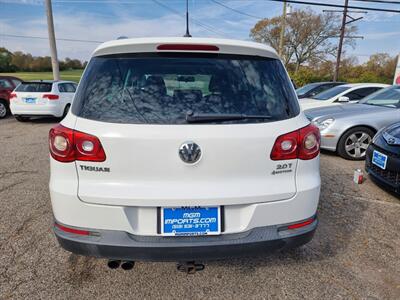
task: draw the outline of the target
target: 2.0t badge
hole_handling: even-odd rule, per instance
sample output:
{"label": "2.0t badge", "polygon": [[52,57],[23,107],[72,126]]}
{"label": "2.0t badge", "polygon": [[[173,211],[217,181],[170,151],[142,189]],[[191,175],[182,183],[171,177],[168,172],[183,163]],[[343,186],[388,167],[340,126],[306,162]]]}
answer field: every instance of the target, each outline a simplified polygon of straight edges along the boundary
{"label": "2.0t badge", "polygon": [[201,153],[201,148],[196,143],[189,141],[191,142],[186,142],[181,145],[179,149],[179,155],[182,161],[186,162],[184,163],[192,164],[196,162],[200,159],[202,152]]}

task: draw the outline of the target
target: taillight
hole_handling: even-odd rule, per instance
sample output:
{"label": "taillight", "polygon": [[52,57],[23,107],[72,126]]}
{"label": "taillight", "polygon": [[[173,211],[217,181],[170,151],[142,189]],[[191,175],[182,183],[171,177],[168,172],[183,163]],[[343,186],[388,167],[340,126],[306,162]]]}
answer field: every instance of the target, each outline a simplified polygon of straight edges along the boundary
{"label": "taillight", "polygon": [[299,143],[301,143],[301,146],[299,148],[298,158],[303,160],[307,160],[315,158],[319,153],[320,151],[320,133],[319,129],[315,126],[314,125],[310,125],[308,126],[303,128],[299,130]]}
{"label": "taillight", "polygon": [[310,124],[310,125],[295,131],[279,136],[276,140],[271,152],[270,156],[272,160],[284,160],[297,159],[308,160],[314,158],[319,154],[320,150],[320,136],[319,129],[315,126]]}
{"label": "taillight", "polygon": [[17,94],[15,93],[11,93],[9,96],[9,100],[11,100],[15,98],[17,98]]}
{"label": "taillight", "polygon": [[45,94],[41,97],[44,99],[53,100],[57,100],[59,99],[59,95],[51,94]]}
{"label": "taillight", "polygon": [[218,47],[214,45],[194,44],[162,44],[157,46],[157,50],[178,51],[219,51]]}
{"label": "taillight", "polygon": [[99,139],[92,135],[67,128],[61,125],[57,125],[50,130],[49,135],[49,147],[51,156],[56,160],[61,162],[86,161],[100,162],[105,161],[106,157],[104,150]]}

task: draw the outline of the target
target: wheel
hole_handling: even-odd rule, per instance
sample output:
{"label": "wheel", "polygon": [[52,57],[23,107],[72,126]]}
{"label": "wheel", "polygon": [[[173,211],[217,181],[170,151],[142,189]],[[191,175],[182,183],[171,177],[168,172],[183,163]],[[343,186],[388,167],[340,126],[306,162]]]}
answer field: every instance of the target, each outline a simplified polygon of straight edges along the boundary
{"label": "wheel", "polygon": [[8,108],[7,104],[5,100],[0,99],[0,119],[5,118],[7,116],[8,112]]}
{"label": "wheel", "polygon": [[27,117],[19,116],[15,116],[15,119],[20,122],[25,122],[29,120],[29,118]]}
{"label": "wheel", "polygon": [[338,147],[337,151],[340,156],[346,159],[351,160],[365,160],[366,151],[368,147],[371,142],[374,135],[374,131],[366,127],[360,127],[362,126],[350,129],[343,134],[338,143]]}
{"label": "wheel", "polygon": [[70,104],[67,104],[64,110],[62,117],[63,119],[68,113],[70,108]]}

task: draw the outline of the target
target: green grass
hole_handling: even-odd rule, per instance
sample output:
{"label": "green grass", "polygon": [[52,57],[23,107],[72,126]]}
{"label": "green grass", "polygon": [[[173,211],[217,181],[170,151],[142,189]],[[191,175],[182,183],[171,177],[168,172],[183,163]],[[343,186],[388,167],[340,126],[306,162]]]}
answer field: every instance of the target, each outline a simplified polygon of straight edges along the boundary
{"label": "green grass", "polygon": [[[0,73],[0,77],[2,75],[14,76],[26,81],[33,80],[52,80],[53,78],[52,72],[18,72],[14,73]],[[61,78],[62,80],[66,80],[78,82],[80,80],[83,70],[70,70],[68,71],[62,71],[60,72]]]}

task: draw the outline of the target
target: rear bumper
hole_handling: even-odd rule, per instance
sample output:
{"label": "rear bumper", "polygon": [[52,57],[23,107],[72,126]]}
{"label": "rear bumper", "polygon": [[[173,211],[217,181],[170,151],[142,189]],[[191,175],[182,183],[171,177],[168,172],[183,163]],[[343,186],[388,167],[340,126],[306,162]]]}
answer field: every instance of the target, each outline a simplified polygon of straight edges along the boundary
{"label": "rear bumper", "polygon": [[51,104],[41,105],[11,104],[10,107],[11,111],[13,115],[30,116],[48,116],[61,117],[63,113],[63,109],[60,105],[56,104],[58,105]]}
{"label": "rear bumper", "polygon": [[203,260],[211,260],[250,256],[280,250],[298,247],[307,243],[312,239],[318,223],[317,217],[314,222],[304,227],[292,230],[280,230],[289,224],[254,228],[246,232],[216,236],[200,237],[174,237],[152,236],[136,236],[125,232],[108,230],[100,230],[96,236],[80,236],[62,231],[57,226],[53,229],[60,245],[66,250],[79,255],[110,259],[142,261],[180,261]]}

